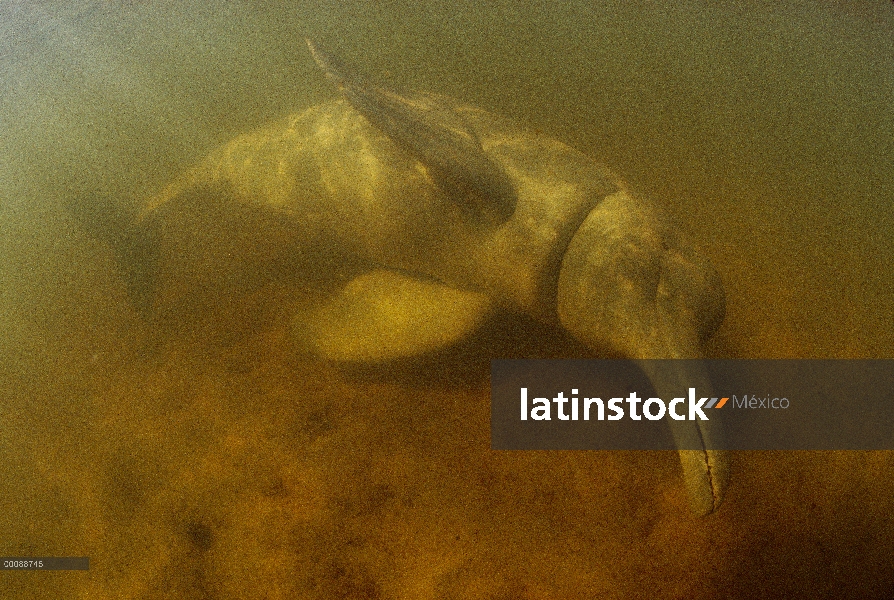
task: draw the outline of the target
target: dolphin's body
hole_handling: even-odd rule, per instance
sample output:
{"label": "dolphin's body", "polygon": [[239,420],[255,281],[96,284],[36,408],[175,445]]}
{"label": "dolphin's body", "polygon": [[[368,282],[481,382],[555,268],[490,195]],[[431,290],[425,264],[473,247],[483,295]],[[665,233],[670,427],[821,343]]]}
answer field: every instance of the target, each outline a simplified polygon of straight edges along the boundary
{"label": "dolphin's body", "polygon": [[[656,209],[605,167],[555,139],[521,129],[510,121],[452,99],[429,94],[399,94],[371,84],[310,41],[313,56],[346,98],[317,106],[260,131],[237,137],[163,190],[145,205],[138,224],[156,229],[177,218],[179,205],[217,195],[261,218],[240,235],[261,247],[278,237],[254,225],[275,222],[277,231],[286,231],[309,300],[295,317],[295,332],[304,350],[332,360],[369,362],[414,355],[449,346],[475,330],[494,309],[501,308],[563,327],[591,349],[608,349],[634,359],[699,358],[701,343],[716,330],[724,316],[724,295],[715,270],[669,228]],[[686,484],[696,512],[704,515],[718,509],[729,477],[726,454],[718,450],[710,422],[668,421],[679,446]],[[642,363],[659,396],[672,398],[688,387],[707,391],[711,387],[697,361],[679,361],[679,366],[665,369]],[[232,238],[221,235],[221,244],[234,249]],[[202,252],[217,252],[215,244],[202,244]]]}

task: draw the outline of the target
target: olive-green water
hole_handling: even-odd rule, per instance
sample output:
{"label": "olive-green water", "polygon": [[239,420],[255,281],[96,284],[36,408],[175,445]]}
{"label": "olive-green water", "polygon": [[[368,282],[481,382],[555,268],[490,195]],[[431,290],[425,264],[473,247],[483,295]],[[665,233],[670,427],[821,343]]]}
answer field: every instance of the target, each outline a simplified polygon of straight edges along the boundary
{"label": "olive-green water", "polygon": [[219,144],[273,120],[336,96],[336,91],[315,68],[301,40],[308,33],[327,41],[374,79],[453,96],[542,131],[606,163],[667,210],[721,272],[727,295],[727,318],[706,351],[712,357],[894,358],[894,7],[888,2],[755,4],[734,8],[697,3],[337,2],[269,6],[251,2],[0,2],[0,556],[90,556],[88,572],[0,572],[0,596],[12,598],[617,598],[892,597],[894,593],[894,456],[886,452],[734,452],[730,489],[719,512],[702,520],[689,515],[675,453],[496,453],[489,450],[488,357],[498,355],[575,356],[582,350],[555,332],[509,321],[424,364],[360,370],[298,358],[287,329],[295,282],[283,277],[240,288],[159,331],[132,307],[108,245],[69,213],[67,205],[116,206],[125,214]]}

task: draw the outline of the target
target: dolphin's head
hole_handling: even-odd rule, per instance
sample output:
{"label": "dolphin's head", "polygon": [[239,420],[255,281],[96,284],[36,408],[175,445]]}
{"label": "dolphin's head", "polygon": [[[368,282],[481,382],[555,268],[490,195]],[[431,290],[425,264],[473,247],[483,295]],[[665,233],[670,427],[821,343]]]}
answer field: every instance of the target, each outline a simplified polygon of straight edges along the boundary
{"label": "dolphin's head", "polygon": [[562,260],[558,291],[558,316],[564,327],[590,346],[610,348],[630,357],[640,359],[699,358],[701,344],[712,335],[725,317],[725,298],[719,275],[706,259],[681,242],[680,238],[656,213],[655,209],[623,188],[604,198],[589,214],[574,236]]}
{"label": "dolphin's head", "polygon": [[[700,391],[699,395],[711,395],[711,386],[703,365],[697,360],[660,361],[647,359],[700,359],[703,342],[713,334],[725,316],[725,298],[719,276],[707,260],[682,242],[657,214],[655,208],[638,199],[622,186],[620,190],[607,196],[592,210],[574,235],[563,258],[559,278],[557,305],[559,320],[570,333],[591,348],[608,349],[638,360],[660,398],[682,397],[690,386]],[[728,459],[722,449],[722,434],[711,422],[668,420],[679,451],[685,482],[695,514],[708,515],[720,506],[728,480]]]}

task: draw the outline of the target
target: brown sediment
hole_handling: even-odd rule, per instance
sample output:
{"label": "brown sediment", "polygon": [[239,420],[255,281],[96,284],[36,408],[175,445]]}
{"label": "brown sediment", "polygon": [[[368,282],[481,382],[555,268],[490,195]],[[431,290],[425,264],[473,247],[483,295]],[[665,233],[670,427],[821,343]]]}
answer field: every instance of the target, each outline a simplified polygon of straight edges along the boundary
{"label": "brown sediment", "polygon": [[[894,464],[887,453],[736,453],[733,482],[721,511],[705,520],[690,516],[674,452],[494,452],[489,449],[488,385],[421,384],[412,378],[351,372],[293,357],[286,315],[267,305],[271,297],[284,301],[283,290],[269,289],[220,308],[227,317],[257,313],[272,315],[234,338],[210,331],[157,346],[153,357],[131,357],[106,376],[83,383],[91,398],[89,412],[75,431],[62,404],[45,406],[44,427],[18,432],[41,448],[31,466],[17,469],[19,481],[7,487],[4,528],[8,550],[90,555],[92,568],[87,574],[65,574],[44,591],[86,590],[92,598],[155,597],[381,598],[458,597],[476,598],[751,597],[756,589],[766,596],[780,589],[798,597],[832,593],[833,582],[870,593],[885,582],[850,582],[846,565],[861,564],[870,545],[876,557],[892,550],[887,483],[894,475]],[[5,591],[23,591],[13,580],[5,579]],[[212,329],[227,319],[208,319]]]}

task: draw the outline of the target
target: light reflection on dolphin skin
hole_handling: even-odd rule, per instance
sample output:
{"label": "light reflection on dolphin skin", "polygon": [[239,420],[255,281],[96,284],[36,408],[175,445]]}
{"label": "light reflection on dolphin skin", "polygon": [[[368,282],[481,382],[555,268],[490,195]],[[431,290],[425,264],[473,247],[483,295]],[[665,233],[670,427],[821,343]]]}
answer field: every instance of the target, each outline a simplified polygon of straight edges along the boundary
{"label": "light reflection on dolphin skin", "polygon": [[352,106],[380,130],[416,157],[428,170],[440,187],[456,201],[464,205],[487,224],[498,225],[506,221],[515,209],[517,195],[509,178],[499,165],[486,155],[476,134],[463,120],[460,114],[445,106],[442,99],[426,94],[399,95],[380,86],[369,84],[366,79],[322,48],[319,43],[306,38],[307,44],[316,63],[339,87]]}

